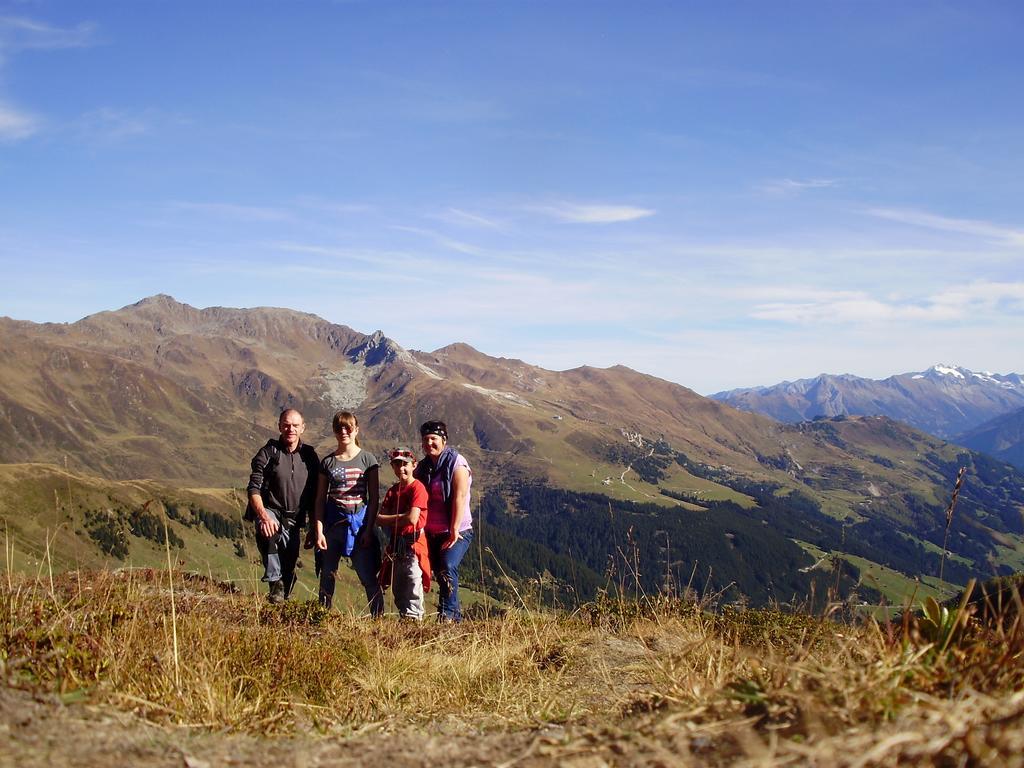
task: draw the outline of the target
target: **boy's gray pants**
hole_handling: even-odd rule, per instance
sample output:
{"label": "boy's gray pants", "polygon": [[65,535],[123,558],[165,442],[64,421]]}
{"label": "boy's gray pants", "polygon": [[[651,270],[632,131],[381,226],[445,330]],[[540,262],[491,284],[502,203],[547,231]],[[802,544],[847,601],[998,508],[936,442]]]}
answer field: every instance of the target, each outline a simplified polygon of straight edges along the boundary
{"label": "boy's gray pants", "polygon": [[392,588],[395,603],[400,615],[405,618],[421,620],[425,614],[424,601],[424,594],[421,569],[415,551],[396,556],[393,563]]}

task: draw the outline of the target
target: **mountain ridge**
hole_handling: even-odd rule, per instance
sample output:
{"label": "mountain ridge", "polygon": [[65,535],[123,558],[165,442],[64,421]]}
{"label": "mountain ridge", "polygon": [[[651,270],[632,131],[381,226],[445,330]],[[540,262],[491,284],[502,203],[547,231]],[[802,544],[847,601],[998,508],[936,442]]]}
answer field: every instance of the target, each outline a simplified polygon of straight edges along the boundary
{"label": "mountain ridge", "polygon": [[744,410],[761,414],[790,423],[821,417],[886,415],[947,439],[973,428],[990,419],[1024,405],[1024,377],[1015,373],[1005,374],[979,373],[953,365],[937,364],[924,371],[898,374],[882,379],[869,379],[849,374],[821,374],[815,377],[714,393],[711,398]]}
{"label": "mountain ridge", "polygon": [[[73,324],[0,324],[0,462],[42,461],[58,465],[66,455],[78,469],[115,480],[148,477],[182,485],[235,488],[245,484],[247,462],[260,443],[271,436],[281,407],[300,407],[307,419],[306,440],[321,450],[331,450],[330,416],[336,409],[356,410],[363,427],[364,444],[376,454],[394,445],[415,442],[418,424],[429,418],[445,418],[454,443],[474,467],[474,493],[498,493],[511,511],[495,501],[492,519],[514,540],[515,515],[526,500],[551,506],[551,513],[601,505],[573,494],[599,494],[647,531],[649,515],[714,514],[703,535],[713,551],[734,559],[736,549],[710,546],[725,532],[714,528],[733,518],[747,531],[738,539],[753,550],[732,562],[731,569],[772,562],[748,528],[762,525],[758,510],[784,507],[805,522],[791,530],[817,531],[805,544],[809,568],[826,551],[843,552],[837,519],[857,528],[866,542],[860,553],[904,570],[932,569],[941,533],[936,528],[956,467],[967,463],[972,473],[961,498],[963,518],[975,527],[973,537],[958,534],[951,545],[970,564],[946,569],[959,579],[1019,562],[1014,505],[1024,506],[1015,476],[966,451],[882,417],[838,417],[817,423],[787,425],[699,395],[688,388],[623,366],[552,371],[510,358],[493,358],[467,344],[453,343],[428,353],[406,349],[379,330],[366,334],[297,310],[196,308],[156,295],[128,307],[88,316]],[[559,546],[565,530],[535,525],[540,539],[526,542],[517,549],[537,553]],[[769,594],[756,578],[742,578],[763,599]],[[561,496],[530,491],[531,488],[565,489]],[[606,563],[588,562],[587,567],[600,574]],[[914,542],[908,551],[894,531]]]}
{"label": "mountain ridge", "polygon": [[955,441],[974,450],[983,452],[1024,469],[1024,407],[996,417],[958,436]]}

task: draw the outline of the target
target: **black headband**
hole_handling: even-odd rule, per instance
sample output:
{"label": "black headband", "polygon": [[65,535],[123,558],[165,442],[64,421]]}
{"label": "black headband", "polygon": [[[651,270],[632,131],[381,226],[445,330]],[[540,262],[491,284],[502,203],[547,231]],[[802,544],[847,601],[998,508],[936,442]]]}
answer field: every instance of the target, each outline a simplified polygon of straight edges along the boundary
{"label": "black headband", "polygon": [[446,426],[443,422],[437,421],[428,421],[421,425],[420,432],[422,437],[433,434],[433,435],[437,435],[447,441],[448,437]]}

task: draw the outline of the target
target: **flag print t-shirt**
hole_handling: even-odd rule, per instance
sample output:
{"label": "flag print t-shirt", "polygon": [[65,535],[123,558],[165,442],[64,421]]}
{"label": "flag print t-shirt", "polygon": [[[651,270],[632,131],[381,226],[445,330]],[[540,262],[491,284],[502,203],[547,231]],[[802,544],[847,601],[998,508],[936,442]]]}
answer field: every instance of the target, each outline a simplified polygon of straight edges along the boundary
{"label": "flag print t-shirt", "polygon": [[326,529],[343,520],[349,520],[353,514],[361,512],[367,503],[367,474],[370,470],[379,466],[377,459],[368,451],[363,450],[350,460],[342,460],[332,453],[323,458],[320,465],[320,472],[327,478],[328,484],[324,524]]}

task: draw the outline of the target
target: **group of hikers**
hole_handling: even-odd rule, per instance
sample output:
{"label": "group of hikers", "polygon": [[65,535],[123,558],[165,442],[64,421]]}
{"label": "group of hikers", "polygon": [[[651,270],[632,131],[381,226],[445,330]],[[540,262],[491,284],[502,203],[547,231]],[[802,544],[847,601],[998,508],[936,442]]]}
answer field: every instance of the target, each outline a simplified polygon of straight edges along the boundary
{"label": "group of hikers", "polygon": [[384,593],[390,587],[400,616],[421,621],[425,614],[424,595],[434,580],[438,586],[438,620],[444,623],[461,621],[457,571],[473,537],[470,506],[471,470],[465,458],[448,445],[448,428],[443,421],[429,420],[420,426],[422,459],[407,447],[395,447],[387,453],[396,481],[379,500],[379,463],[374,455],[360,447],[358,419],[349,411],[337,411],[331,423],[338,448],[322,458],[301,439],[306,426],[300,411],[290,408],[279,414],[279,438],[269,440],[252,459],[246,518],[253,521],[271,604],[287,601],[296,585],[301,531],[308,524],[304,547],[316,551],[320,604],[330,609],[334,595],[338,568],[343,558],[348,557],[365,591],[369,613],[376,618],[384,613]]}

